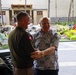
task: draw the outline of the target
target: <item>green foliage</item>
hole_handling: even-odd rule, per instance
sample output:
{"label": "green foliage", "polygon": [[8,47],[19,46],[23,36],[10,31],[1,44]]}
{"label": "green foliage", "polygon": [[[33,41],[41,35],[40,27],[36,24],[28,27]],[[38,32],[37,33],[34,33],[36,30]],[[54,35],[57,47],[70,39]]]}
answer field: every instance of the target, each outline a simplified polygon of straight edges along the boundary
{"label": "green foliage", "polygon": [[70,40],[76,40],[76,35],[72,35],[70,38]]}
{"label": "green foliage", "polygon": [[67,22],[54,22],[54,26],[55,25],[59,24],[58,25],[66,26]]}
{"label": "green foliage", "polygon": [[8,46],[7,39],[3,33],[0,33],[0,49],[8,49]]}
{"label": "green foliage", "polygon": [[63,33],[69,38],[73,35],[68,32]]}
{"label": "green foliage", "polygon": [[69,28],[67,26],[57,25],[57,32],[60,32],[61,35],[65,33],[64,32],[68,31]]}
{"label": "green foliage", "polygon": [[57,25],[56,21],[55,23],[54,21],[54,25]]}
{"label": "green foliage", "polygon": [[66,32],[64,32],[64,35],[71,40],[76,40],[76,30],[69,30]]}
{"label": "green foliage", "polygon": [[0,45],[0,49],[8,49],[8,45],[6,44],[4,45]]}
{"label": "green foliage", "polygon": [[75,25],[76,23],[76,19],[72,22],[74,22]]}
{"label": "green foliage", "polygon": [[0,40],[2,40],[7,39],[3,33],[0,33]]}

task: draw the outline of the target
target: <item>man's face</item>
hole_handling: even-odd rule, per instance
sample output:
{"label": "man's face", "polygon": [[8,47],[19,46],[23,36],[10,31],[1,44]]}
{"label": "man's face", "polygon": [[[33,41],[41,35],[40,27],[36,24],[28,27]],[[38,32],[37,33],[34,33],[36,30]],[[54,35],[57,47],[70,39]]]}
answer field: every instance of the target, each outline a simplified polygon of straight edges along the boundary
{"label": "man's face", "polygon": [[24,28],[25,29],[27,29],[29,24],[30,24],[30,17],[28,15],[26,18],[25,16],[22,20]]}
{"label": "man's face", "polygon": [[48,31],[50,27],[50,23],[48,19],[47,18],[43,18],[43,19],[40,24],[43,32],[47,32]]}

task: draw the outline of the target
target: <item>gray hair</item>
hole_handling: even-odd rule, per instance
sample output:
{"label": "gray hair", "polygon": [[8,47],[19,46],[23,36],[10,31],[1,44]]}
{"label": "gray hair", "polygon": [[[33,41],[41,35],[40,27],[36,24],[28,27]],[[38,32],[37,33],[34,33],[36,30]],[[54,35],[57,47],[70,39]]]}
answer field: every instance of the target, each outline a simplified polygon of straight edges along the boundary
{"label": "gray hair", "polygon": [[48,22],[52,22],[49,20],[51,19],[45,16],[41,18],[40,17],[39,23],[41,23],[41,21],[45,18],[46,18],[50,21]]}

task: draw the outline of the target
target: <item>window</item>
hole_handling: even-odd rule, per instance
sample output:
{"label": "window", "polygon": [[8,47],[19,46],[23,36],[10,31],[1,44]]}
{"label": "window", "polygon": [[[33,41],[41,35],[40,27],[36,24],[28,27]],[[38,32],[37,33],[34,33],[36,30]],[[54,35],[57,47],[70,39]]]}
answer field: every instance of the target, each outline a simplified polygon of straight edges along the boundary
{"label": "window", "polygon": [[37,11],[37,15],[43,15],[43,12],[41,11]]}
{"label": "window", "polygon": [[[5,15],[5,11],[2,11],[2,15]],[[1,16],[1,12],[0,10],[0,14]]]}

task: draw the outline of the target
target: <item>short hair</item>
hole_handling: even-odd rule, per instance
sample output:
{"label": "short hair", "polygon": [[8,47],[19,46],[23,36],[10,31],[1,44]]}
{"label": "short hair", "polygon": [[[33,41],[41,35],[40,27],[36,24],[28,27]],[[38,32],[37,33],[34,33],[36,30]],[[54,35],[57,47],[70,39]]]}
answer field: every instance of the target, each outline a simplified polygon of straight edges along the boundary
{"label": "short hair", "polygon": [[29,15],[25,12],[19,12],[16,17],[17,21],[21,20],[22,18],[27,16]]}
{"label": "short hair", "polygon": [[41,23],[41,21],[45,18],[49,20],[49,22],[51,22],[50,20],[51,19],[45,16],[41,18],[40,17],[39,23]]}

